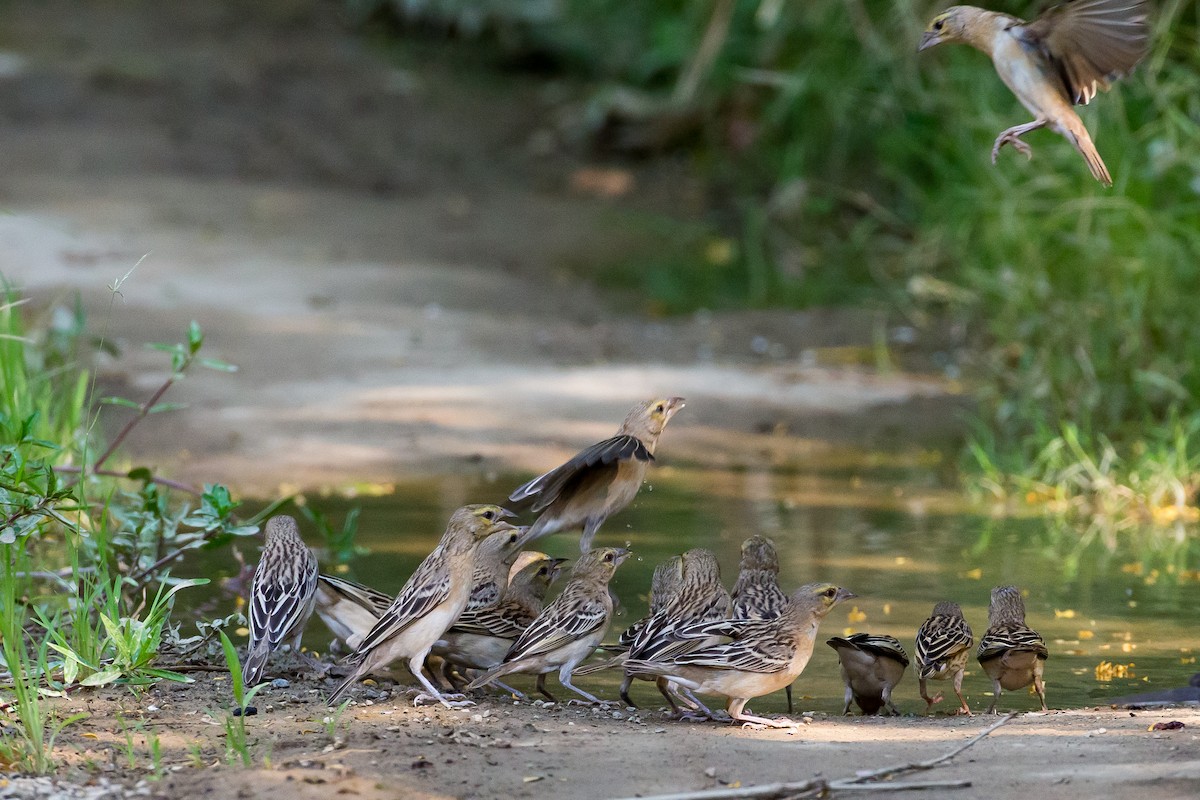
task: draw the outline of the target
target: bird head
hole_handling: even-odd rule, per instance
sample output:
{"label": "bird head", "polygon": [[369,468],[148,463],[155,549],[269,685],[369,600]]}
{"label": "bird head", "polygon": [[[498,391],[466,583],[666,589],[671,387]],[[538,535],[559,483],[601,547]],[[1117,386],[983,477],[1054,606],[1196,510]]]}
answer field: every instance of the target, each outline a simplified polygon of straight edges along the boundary
{"label": "bird head", "polygon": [[779,574],[779,563],[776,549],[772,540],[763,536],[754,536],[745,540],[741,547],[741,557],[740,570],[764,570]]}
{"label": "bird head", "polygon": [[505,520],[516,516],[513,512],[495,505],[482,504],[463,506],[452,515],[448,530],[461,530],[467,533],[476,541],[481,541],[494,534],[511,531],[516,533],[516,539],[520,538],[520,529]]}
{"label": "bird head", "polygon": [[290,539],[300,540],[299,529],[295,519],[287,515],[276,515],[268,520],[265,526],[265,537],[268,546],[274,542],[279,542]]}
{"label": "bird head", "polygon": [[683,560],[681,556],[675,556],[657,565],[652,575],[650,595],[650,605],[652,611],[660,607],[664,607],[679,593],[683,578]]}
{"label": "bird head", "polygon": [[967,16],[964,12],[964,7],[955,6],[947,9],[933,18],[923,34],[918,48],[919,52],[945,42],[957,42],[963,40]]}
{"label": "bird head", "polygon": [[683,572],[683,579],[686,584],[695,587],[704,587],[720,583],[720,565],[715,555],[710,550],[703,548],[693,548],[682,555]]}
{"label": "bird head", "polygon": [[567,559],[551,557],[545,554],[534,551],[525,551],[521,555],[522,568],[513,572],[510,582],[510,587],[529,587],[537,597],[544,597],[545,592],[559,575],[563,564]]}
{"label": "bird head", "polygon": [[844,600],[857,597],[855,593],[831,583],[811,583],[803,586],[796,590],[791,596],[789,605],[795,610],[814,614],[818,619],[824,617],[836,605]]}
{"label": "bird head", "polygon": [[1020,590],[1015,586],[1008,585],[994,587],[991,592],[989,611],[989,625],[1006,624],[1006,623],[1025,624],[1025,609]]}
{"label": "bird head", "polygon": [[617,568],[630,554],[629,549],[621,548],[602,547],[593,549],[579,558],[572,571],[572,576],[580,576],[586,574],[595,574],[606,582],[611,578]]}
{"label": "bird head", "polygon": [[685,406],[685,398],[677,397],[654,399],[638,405],[629,412],[622,429],[635,434],[642,434],[652,437],[659,436],[672,416]]}

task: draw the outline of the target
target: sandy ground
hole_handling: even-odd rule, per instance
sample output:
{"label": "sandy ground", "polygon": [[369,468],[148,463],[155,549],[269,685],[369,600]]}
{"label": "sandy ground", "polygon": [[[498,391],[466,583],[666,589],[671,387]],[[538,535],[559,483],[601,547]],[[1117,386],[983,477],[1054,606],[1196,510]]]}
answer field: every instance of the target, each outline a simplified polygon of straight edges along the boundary
{"label": "sandy ground", "polygon": [[[588,161],[575,150],[554,148],[550,88],[531,78],[472,84],[437,57],[393,64],[342,28],[335,4],[300,0],[262,4],[17,2],[5,3],[0,40],[0,272],[45,305],[80,292],[94,333],[122,346],[122,356],[102,365],[105,390],[143,399],[165,376],[162,357],[140,347],[147,341],[179,341],[190,318],[207,330],[205,354],[237,364],[239,373],[196,372],[169,397],[192,407],[141,427],[127,449],[177,479],[226,482],[247,494],[476,470],[544,468],[613,429],[628,404],[652,394],[680,394],[690,400],[663,443],[664,462],[729,464],[812,460],[840,447],[901,450],[937,446],[958,437],[959,387],[941,376],[873,369],[876,318],[864,312],[706,314],[671,320],[646,319],[637,305],[574,279],[571,264],[597,263],[648,244],[626,221],[637,210],[687,207],[696,189],[679,168],[644,165],[634,171],[636,192],[614,200],[572,191],[571,175]],[[196,686],[85,693],[57,704],[92,714],[61,737],[62,780],[134,786],[149,769],[145,730],[161,738],[167,774],[145,789],[160,796],[431,797],[603,797],[827,776],[937,756],[989,724],[984,718],[835,719],[818,715],[796,735],[667,722],[657,713],[485,703],[465,711],[414,709],[400,697],[351,708],[328,734],[317,685],[298,682],[260,698],[252,771],[227,766],[221,736],[227,684],[202,673]],[[973,787],[937,796],[994,797],[1194,796],[1200,773],[1196,710],[1143,713],[1083,710],[1020,717],[936,772],[936,779],[968,778]],[[1148,733],[1152,721],[1184,720],[1181,732]],[[134,766],[128,765],[123,725],[132,730]]]}

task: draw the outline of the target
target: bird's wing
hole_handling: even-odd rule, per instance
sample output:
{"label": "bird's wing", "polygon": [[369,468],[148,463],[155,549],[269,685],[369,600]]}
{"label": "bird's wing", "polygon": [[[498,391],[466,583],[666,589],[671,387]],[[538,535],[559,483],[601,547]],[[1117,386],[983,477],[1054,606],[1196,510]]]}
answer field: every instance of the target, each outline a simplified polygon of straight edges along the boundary
{"label": "bird's wing", "polygon": [[790,665],[796,650],[796,642],[790,637],[774,635],[748,637],[723,644],[708,646],[675,656],[672,661],[677,664],[760,673],[774,673],[786,670]]}
{"label": "bird's wing", "polygon": [[283,570],[276,572],[260,583],[257,576],[251,592],[250,625],[252,642],[265,638],[272,650],[289,637],[311,612],[312,607],[311,600],[316,591],[319,569],[315,558],[310,552],[299,570]]}
{"label": "bird's wing", "polygon": [[385,613],[392,603],[394,598],[365,585],[346,579],[322,573],[318,575],[319,582],[336,595],[360,606],[377,617]]}
{"label": "bird's wing", "polygon": [[579,639],[607,626],[611,609],[598,597],[589,596],[581,592],[564,593],[544,610],[513,644],[505,657],[506,662],[548,653],[571,642]]}
{"label": "bird's wing", "polygon": [[362,640],[353,657],[357,661],[375,647],[405,629],[445,601],[451,593],[451,575],[443,559],[431,557],[422,563],[375,625]]}
{"label": "bird's wing", "polygon": [[590,446],[560,466],[530,481],[513,492],[508,499],[514,502],[534,499],[532,510],[536,512],[543,510],[557,499],[563,488],[583,470],[629,460],[652,461],[654,457],[643,442],[634,436],[622,434]]}
{"label": "bird's wing", "polygon": [[649,617],[643,617],[632,624],[619,635],[616,646],[622,649],[628,651],[648,621]]}
{"label": "bird's wing", "polygon": [[739,582],[732,594],[733,600],[733,614],[734,618],[769,619],[779,616],[788,599],[773,578],[765,576],[758,576],[743,582],[739,576]]}
{"label": "bird's wing", "polygon": [[1027,626],[1014,624],[992,626],[980,640],[977,656],[981,661],[1002,655],[1009,651],[1032,651],[1042,658],[1048,658],[1048,651],[1042,637]]}
{"label": "bird's wing", "polygon": [[451,632],[469,633],[507,639],[517,639],[534,619],[518,604],[501,602],[503,603],[486,608],[463,612],[451,628]]}
{"label": "bird's wing", "polygon": [[1145,55],[1149,46],[1148,6],[1145,0],[1069,0],[1049,9],[1022,29],[1026,41],[1040,49],[1057,70],[1067,96],[1076,104],[1087,104],[1099,90],[1108,88],[1110,82],[1130,72]]}
{"label": "bird's wing", "polygon": [[892,636],[857,633],[844,638],[834,637],[827,642],[832,645],[836,642],[843,643],[876,655],[888,657],[900,662],[906,667],[910,664],[908,655],[899,641]]}
{"label": "bird's wing", "polygon": [[919,663],[928,664],[939,662],[972,645],[973,641],[972,632],[963,617],[939,616],[930,617],[919,629],[916,638],[916,656]]}

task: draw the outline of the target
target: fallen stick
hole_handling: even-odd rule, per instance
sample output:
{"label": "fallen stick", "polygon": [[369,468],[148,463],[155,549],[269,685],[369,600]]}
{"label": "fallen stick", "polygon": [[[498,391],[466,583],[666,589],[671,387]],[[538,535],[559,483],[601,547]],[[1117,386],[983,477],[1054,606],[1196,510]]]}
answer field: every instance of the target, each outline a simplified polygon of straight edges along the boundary
{"label": "fallen stick", "polygon": [[[867,772],[853,777],[830,781],[822,778],[799,782],[784,782],[746,787],[710,789],[621,799],[626,800],[751,800],[755,798],[783,798],[797,796],[818,789],[857,791],[896,791],[913,788],[927,788],[919,785],[898,783],[880,784],[867,784],[866,782],[904,772],[930,769],[953,758],[978,742],[1015,717],[1015,714],[1008,714],[975,736],[944,754],[926,761],[905,763]],[[970,781],[958,782],[937,782],[943,788],[959,788],[970,785]]]}

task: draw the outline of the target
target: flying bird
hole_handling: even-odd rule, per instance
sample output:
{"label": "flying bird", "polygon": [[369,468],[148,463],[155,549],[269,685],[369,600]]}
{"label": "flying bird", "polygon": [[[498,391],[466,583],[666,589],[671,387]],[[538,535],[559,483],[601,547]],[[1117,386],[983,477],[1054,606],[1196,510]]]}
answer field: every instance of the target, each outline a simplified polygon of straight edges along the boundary
{"label": "flying bird", "polygon": [[992,149],[993,164],[1006,143],[1032,159],[1032,150],[1020,137],[1029,132],[1047,126],[1067,139],[1085,159],[1094,178],[1109,187],[1113,179],[1073,105],[1088,104],[1098,91],[1108,89],[1111,82],[1129,73],[1144,58],[1149,48],[1148,3],[1143,0],[1068,0],[1048,9],[1032,21],[967,5],[950,7],[932,19],[921,39],[918,52],[943,43],[963,42],[990,56],[1001,80],[1036,119],[1007,129],[998,135]]}

